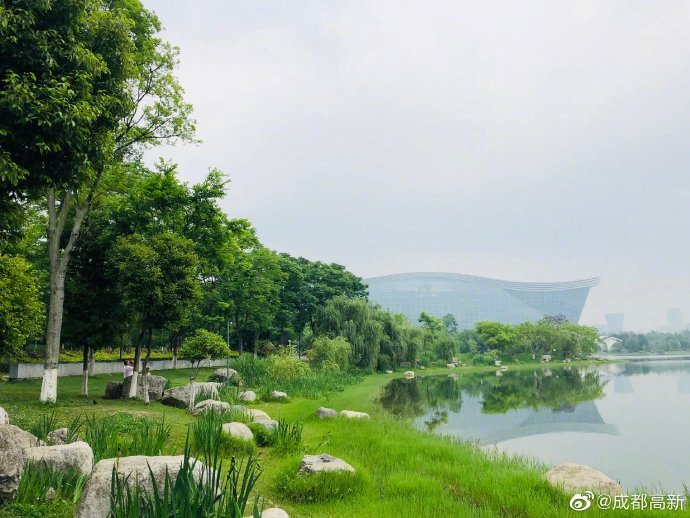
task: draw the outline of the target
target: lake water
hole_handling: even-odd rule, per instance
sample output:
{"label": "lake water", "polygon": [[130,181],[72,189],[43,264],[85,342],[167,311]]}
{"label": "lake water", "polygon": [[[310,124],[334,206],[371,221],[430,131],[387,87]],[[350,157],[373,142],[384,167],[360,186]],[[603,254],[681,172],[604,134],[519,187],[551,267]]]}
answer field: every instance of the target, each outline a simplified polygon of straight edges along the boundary
{"label": "lake water", "polygon": [[674,360],[623,363],[578,368],[568,367],[507,371],[498,376],[494,373],[468,373],[452,372],[448,375],[420,377],[412,380],[396,379],[384,388],[381,399],[383,406],[393,413],[413,417],[415,426],[439,433],[476,441],[482,446],[536,458],[550,465],[571,462],[591,466],[618,480],[629,492],[642,486],[655,493],[682,492],[685,485],[690,486],[690,361]]}

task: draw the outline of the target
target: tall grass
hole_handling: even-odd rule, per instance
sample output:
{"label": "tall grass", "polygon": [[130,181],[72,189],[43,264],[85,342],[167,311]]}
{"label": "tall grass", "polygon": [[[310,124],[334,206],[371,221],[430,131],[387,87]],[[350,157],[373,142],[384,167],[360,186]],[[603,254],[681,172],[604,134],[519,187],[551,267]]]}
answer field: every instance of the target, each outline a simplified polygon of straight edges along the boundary
{"label": "tall grass", "polygon": [[222,412],[212,408],[202,414],[192,426],[192,442],[193,450],[203,458],[211,458],[213,454],[241,454],[248,455],[254,452],[254,442],[237,438],[223,432],[222,425],[227,422],[241,422],[248,423],[252,420],[245,412],[241,411]]}
{"label": "tall grass", "polygon": [[290,451],[297,451],[301,447],[302,441],[303,424],[299,421],[291,424],[281,418],[279,418],[276,425],[273,429],[273,444],[276,450],[285,452]]}
{"label": "tall grass", "polygon": [[42,441],[46,441],[49,433],[57,428],[57,417],[54,411],[41,415],[38,420],[33,423],[30,428],[30,433]]}
{"label": "tall grass", "polygon": [[65,471],[51,467],[44,461],[39,462],[30,462],[25,464],[15,500],[16,504],[33,504],[44,502],[49,499],[63,499],[76,503],[80,498],[88,477],[75,468]]}
{"label": "tall grass", "polygon": [[262,472],[256,458],[250,456],[246,462],[238,461],[233,457],[227,474],[222,477],[223,463],[217,451],[213,451],[213,441],[201,446],[204,465],[199,476],[196,466],[198,461],[192,458],[188,434],[181,468],[175,479],[166,471],[162,486],[158,486],[153,472],[149,468],[153,491],[149,493],[141,489],[140,484],[130,484],[128,478],[119,475],[114,466],[111,481],[111,516],[117,518],[133,518],[186,517],[201,516],[211,518],[243,518],[249,506],[253,517],[260,518],[261,508],[258,495],[251,499],[251,493]]}
{"label": "tall grass", "polygon": [[84,439],[92,448],[94,455],[94,462],[107,458],[112,458],[120,456],[141,455],[153,456],[161,454],[165,445],[171,434],[172,427],[165,423],[165,417],[160,420],[137,419],[133,418],[129,419],[115,418],[111,416],[103,418],[85,416],[84,421]]}

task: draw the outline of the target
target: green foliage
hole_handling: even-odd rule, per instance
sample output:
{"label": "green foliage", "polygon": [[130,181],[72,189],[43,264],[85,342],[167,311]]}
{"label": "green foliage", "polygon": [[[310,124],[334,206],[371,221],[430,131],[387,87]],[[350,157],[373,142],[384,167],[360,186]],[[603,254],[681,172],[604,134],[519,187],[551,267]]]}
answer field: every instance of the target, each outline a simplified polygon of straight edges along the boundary
{"label": "green foliage", "polygon": [[217,334],[203,329],[197,329],[193,335],[185,339],[181,348],[178,354],[182,358],[191,361],[192,365],[196,364],[197,371],[204,360],[205,361],[215,360],[230,357],[230,351],[224,339]]}
{"label": "green foliage", "polygon": [[0,255],[0,357],[10,358],[18,356],[30,338],[40,336],[43,330],[44,316],[44,307],[41,297],[39,282],[26,260],[20,257]]}
{"label": "green foliage", "polygon": [[319,368],[327,370],[347,370],[350,366],[351,347],[345,338],[339,336],[331,339],[326,336],[320,336],[313,340],[311,348],[307,353],[310,363],[315,368]]}
{"label": "green foliage", "polygon": [[82,433],[85,441],[91,446],[94,454],[94,464],[100,460],[119,456],[142,455],[154,456],[162,454],[165,445],[170,437],[172,429],[170,425],[165,423],[165,418],[153,421],[143,418],[136,418],[126,413],[117,413],[101,418],[86,416]]}
{"label": "green foliage", "polygon": [[49,491],[53,494],[51,499],[64,499],[75,503],[79,501],[88,477],[75,468],[66,470],[52,467],[44,461],[39,462],[29,462],[25,465],[14,502],[18,504],[33,504],[46,501]]}
{"label": "green foliage", "polygon": [[471,361],[472,365],[489,366],[494,366],[497,359],[496,353],[492,351],[490,352],[473,354],[471,357]]}
{"label": "green foliage", "polygon": [[273,444],[278,451],[285,452],[292,452],[297,451],[301,448],[302,440],[303,424],[299,421],[292,423],[288,423],[285,419],[279,418],[276,425],[273,429]]}
{"label": "green foliage", "polygon": [[361,493],[370,483],[358,469],[356,473],[342,472],[329,472],[310,474],[296,474],[299,469],[299,462],[291,462],[277,477],[275,481],[275,490],[283,497],[297,503],[315,503],[346,499]]}
{"label": "green foliage", "polygon": [[254,452],[254,444],[250,441],[246,441],[232,436],[222,431],[222,424],[229,422],[247,422],[251,420],[246,413],[240,411],[222,412],[212,408],[201,414],[191,428],[192,438],[192,446],[194,451],[204,458],[210,458],[215,454],[221,454],[225,456],[234,455],[248,455]]}
{"label": "green foliage", "polygon": [[239,374],[240,378],[245,385],[251,387],[258,387],[266,381],[268,374],[270,365],[267,359],[258,358],[249,354],[243,354],[232,361],[231,365]]}
{"label": "green foliage", "polygon": [[296,350],[292,347],[286,347],[268,358],[268,375],[272,381],[279,385],[304,377],[310,372],[310,368],[307,363],[296,357]]}
{"label": "green foliage", "polygon": [[252,432],[257,446],[262,447],[269,447],[275,445],[275,435],[273,431],[268,429],[264,426],[258,423],[252,422],[246,423]]}
{"label": "green foliage", "polygon": [[42,441],[46,441],[48,434],[57,428],[57,417],[55,412],[51,410],[51,412],[41,415],[29,429],[30,433]]}

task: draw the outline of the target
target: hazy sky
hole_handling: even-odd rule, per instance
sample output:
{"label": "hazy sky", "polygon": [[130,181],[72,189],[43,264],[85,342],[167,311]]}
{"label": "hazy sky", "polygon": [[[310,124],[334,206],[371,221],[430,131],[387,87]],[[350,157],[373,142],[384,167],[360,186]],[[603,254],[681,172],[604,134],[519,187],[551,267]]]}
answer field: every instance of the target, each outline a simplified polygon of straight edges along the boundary
{"label": "hazy sky", "polygon": [[180,78],[194,107],[202,144],[155,151],[178,162],[184,180],[197,181],[214,165],[232,176],[231,190],[223,205],[231,216],[250,218],[267,247],[310,258],[343,263],[361,277],[410,271],[449,271],[516,280],[569,280],[601,275],[601,285],[591,291],[582,322],[600,324],[607,312],[625,311],[627,328],[646,329],[665,323],[667,308],[681,307],[690,321],[690,236],[690,1],[435,1],[223,1],[143,0],[162,18],[166,39],[181,47]]}

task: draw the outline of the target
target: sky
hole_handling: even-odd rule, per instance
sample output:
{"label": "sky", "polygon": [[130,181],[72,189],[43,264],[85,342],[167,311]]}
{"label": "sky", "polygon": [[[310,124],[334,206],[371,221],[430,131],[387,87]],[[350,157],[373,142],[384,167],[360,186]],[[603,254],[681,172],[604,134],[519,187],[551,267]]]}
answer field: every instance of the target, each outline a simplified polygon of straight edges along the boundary
{"label": "sky", "polygon": [[148,159],[161,156],[178,162],[183,181],[198,182],[215,166],[233,180],[223,206],[230,216],[250,219],[266,247],[313,259],[341,263],[361,277],[416,271],[446,271],[520,281],[559,281],[601,276],[601,285],[592,289],[581,322],[600,325],[608,312],[624,312],[626,329],[645,330],[665,325],[667,308],[681,308],[690,321],[690,238],[690,1],[535,1],[385,1],[143,0],[159,16],[165,28],[164,38],[181,48],[179,77],[195,110],[200,144],[156,149]]}

